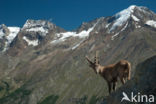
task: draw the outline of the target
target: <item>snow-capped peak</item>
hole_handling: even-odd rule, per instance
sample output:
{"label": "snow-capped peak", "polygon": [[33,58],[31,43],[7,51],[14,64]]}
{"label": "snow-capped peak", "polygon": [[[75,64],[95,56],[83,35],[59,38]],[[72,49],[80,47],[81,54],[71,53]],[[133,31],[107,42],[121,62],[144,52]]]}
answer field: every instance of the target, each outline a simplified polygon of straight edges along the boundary
{"label": "snow-capped peak", "polygon": [[15,37],[16,37],[20,30],[20,28],[18,27],[8,27],[8,28],[10,32],[8,36],[6,36],[6,37],[8,41],[8,43],[11,43]]}
{"label": "snow-capped peak", "polygon": [[40,20],[32,20],[28,19],[24,25],[23,28],[28,28],[41,26],[45,26],[47,22],[48,21]]}
{"label": "snow-capped peak", "polygon": [[8,27],[3,24],[4,25],[0,25],[0,39],[4,38],[3,37],[7,39],[8,43],[11,43],[15,37],[16,37],[20,30],[20,27]]}
{"label": "snow-capped peak", "polygon": [[40,32],[42,36],[46,36],[47,32],[48,34],[49,29],[54,27],[55,26],[51,23],[47,21],[41,20],[27,20],[22,29],[23,30],[27,31],[28,32]]}
{"label": "snow-capped peak", "polygon": [[19,27],[8,27],[4,25],[1,25],[0,28],[0,39],[4,39],[5,43],[3,50],[3,52],[7,50],[10,44],[14,39],[17,35],[19,33],[20,29]]}
{"label": "snow-capped peak", "polygon": [[114,30],[117,26],[122,26],[128,19],[134,11],[134,8],[138,7],[134,5],[129,6],[127,9],[125,9],[116,14],[115,15],[116,20],[115,21],[112,26],[110,30],[110,32]]}

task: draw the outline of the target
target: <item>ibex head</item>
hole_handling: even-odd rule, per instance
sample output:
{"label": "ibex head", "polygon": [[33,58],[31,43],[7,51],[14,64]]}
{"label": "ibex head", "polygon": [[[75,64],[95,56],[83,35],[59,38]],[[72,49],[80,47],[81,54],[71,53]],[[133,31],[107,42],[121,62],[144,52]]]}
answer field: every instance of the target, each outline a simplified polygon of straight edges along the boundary
{"label": "ibex head", "polygon": [[96,74],[98,73],[97,68],[99,65],[99,61],[97,56],[97,52],[96,51],[96,56],[94,58],[94,62],[92,62],[86,55],[86,58],[90,65],[89,66],[94,70]]}

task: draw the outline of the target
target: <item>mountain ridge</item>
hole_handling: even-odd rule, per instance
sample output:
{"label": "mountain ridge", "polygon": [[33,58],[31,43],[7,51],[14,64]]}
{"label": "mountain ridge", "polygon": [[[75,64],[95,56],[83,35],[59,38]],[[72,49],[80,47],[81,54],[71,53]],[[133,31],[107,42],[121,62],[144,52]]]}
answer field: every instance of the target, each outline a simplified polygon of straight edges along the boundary
{"label": "mountain ridge", "polygon": [[[95,33],[99,33],[97,32],[101,27],[103,30],[108,32],[108,34],[115,34],[112,36],[112,40],[120,34],[119,30],[120,32],[124,31],[128,25],[128,21],[132,19],[135,23],[136,24],[134,24],[136,28],[141,28],[141,26],[142,23],[150,26],[155,26],[155,21],[156,21],[154,17],[156,17],[156,15],[151,11],[147,8],[145,7],[133,5],[132,5],[128,7],[128,8],[121,11],[109,18],[110,17],[101,17],[87,23],[82,23],[82,25],[80,25],[76,31],[72,31],[67,31],[65,38],[72,37],[72,36],[77,37],[79,33],[84,31],[83,35],[80,35],[84,37],[89,36],[89,34],[92,30],[88,33],[85,33],[89,28],[96,28],[96,25],[95,27],[97,21],[101,23],[102,25],[102,26],[100,25],[95,32]],[[44,20],[36,20],[28,19],[23,26],[20,31],[16,33],[16,35],[20,32],[24,31],[29,33],[34,32],[39,33],[39,35],[35,36],[35,37],[30,35],[28,37],[24,36],[23,38],[27,43],[28,45],[37,46],[40,42],[37,38],[43,39],[49,32],[50,31],[56,30],[57,26],[54,24],[48,21]],[[146,21],[141,17],[147,17],[144,14],[148,15],[148,21],[147,19]],[[64,29],[59,29],[61,30],[60,32],[63,32],[65,35],[65,31]],[[53,38],[61,37],[62,33],[61,35],[57,36],[57,35]],[[36,37],[36,39],[37,40],[32,41],[30,40],[34,40],[32,39]],[[55,34],[59,34],[59,32],[58,32],[54,33]],[[74,32],[75,32],[77,33],[75,34]],[[12,42],[11,40],[10,44]],[[139,13],[141,12],[142,14]],[[4,34],[1,36],[2,37]],[[53,40],[54,41],[57,39]],[[108,20],[106,19],[108,18]],[[142,15],[143,13],[143,16]],[[141,24],[140,23],[141,21]],[[98,23],[97,24],[98,26]],[[122,27],[124,28],[121,28]]]}
{"label": "mountain ridge", "polygon": [[[144,17],[145,13],[136,10],[136,14],[139,14],[128,18],[121,26],[117,26],[113,31],[109,31],[117,19],[113,17],[104,17],[98,18],[87,23],[82,24],[77,30],[71,31],[67,31],[50,23],[39,21],[41,24],[36,23],[36,24],[25,29],[20,31],[10,45],[9,49],[7,51],[0,55],[1,60],[0,61],[0,81],[1,79],[0,87],[3,90],[0,90],[0,103],[5,104],[16,104],[20,103],[25,104],[35,104],[44,102],[47,99],[55,99],[52,102],[59,104],[73,104],[73,102],[68,102],[73,98],[85,98],[87,103],[95,96],[100,97],[108,95],[106,83],[103,79],[94,73],[89,67],[85,58],[86,55],[92,59],[94,58],[96,52],[98,51],[100,63],[103,65],[107,65],[113,63],[115,63],[121,59],[124,59],[130,61],[132,65],[132,79],[136,71],[135,67],[139,63],[156,54],[156,48],[155,44],[156,36],[155,37],[156,31],[153,24],[146,22],[150,20],[156,21],[156,17],[154,13],[149,13]],[[143,18],[142,21],[138,22],[139,16]],[[53,43],[54,40],[60,40],[56,43]],[[118,88],[122,85],[119,83]],[[48,28],[52,26],[54,29]],[[0,43],[5,41],[0,40]],[[35,47],[34,45],[35,40]]]}

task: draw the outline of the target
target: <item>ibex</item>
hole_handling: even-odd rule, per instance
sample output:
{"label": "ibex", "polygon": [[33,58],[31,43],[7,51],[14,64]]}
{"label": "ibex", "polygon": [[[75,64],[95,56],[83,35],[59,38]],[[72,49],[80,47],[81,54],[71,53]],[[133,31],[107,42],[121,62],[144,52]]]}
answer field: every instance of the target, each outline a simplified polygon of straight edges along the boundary
{"label": "ibex", "polygon": [[125,60],[121,60],[118,62],[114,64],[106,65],[108,66],[103,66],[99,64],[99,60],[97,58],[97,53],[94,59],[94,62],[92,62],[86,55],[86,58],[90,65],[89,66],[94,70],[96,74],[100,74],[106,81],[108,85],[109,93],[109,94],[111,93],[112,85],[113,83],[113,89],[115,92],[116,86],[116,85],[118,77],[119,77],[123,85],[125,82],[125,80],[130,80],[130,76],[131,68],[130,62],[129,62]]}

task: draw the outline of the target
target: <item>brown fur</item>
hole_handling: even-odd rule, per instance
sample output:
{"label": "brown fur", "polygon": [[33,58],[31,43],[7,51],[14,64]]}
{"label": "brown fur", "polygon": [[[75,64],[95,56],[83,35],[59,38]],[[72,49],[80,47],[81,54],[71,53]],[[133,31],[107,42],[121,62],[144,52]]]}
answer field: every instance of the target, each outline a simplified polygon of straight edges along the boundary
{"label": "brown fur", "polygon": [[125,82],[125,80],[130,80],[130,76],[131,68],[130,62],[129,62],[126,60],[121,60],[115,64],[112,64],[105,66],[100,65],[98,60],[96,55],[94,62],[92,62],[87,56],[86,58],[89,63],[90,63],[90,68],[91,66],[92,70],[93,68],[96,74],[100,74],[106,81],[108,85],[109,91],[109,93],[111,93],[112,85],[113,83],[113,89],[115,92],[117,80],[119,77],[123,85]]}

